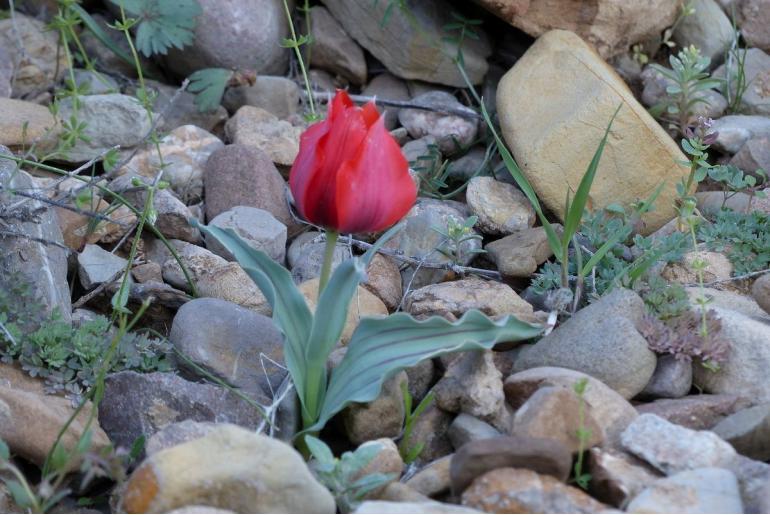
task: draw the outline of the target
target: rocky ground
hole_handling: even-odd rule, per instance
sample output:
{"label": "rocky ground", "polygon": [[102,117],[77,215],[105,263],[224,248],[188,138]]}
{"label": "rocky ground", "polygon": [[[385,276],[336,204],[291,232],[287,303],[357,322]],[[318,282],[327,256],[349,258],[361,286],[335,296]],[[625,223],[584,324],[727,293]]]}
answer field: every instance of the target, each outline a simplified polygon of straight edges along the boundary
{"label": "rocky ground", "polygon": [[[297,33],[311,36],[295,53],[281,42],[293,37],[281,0],[184,0],[169,14],[154,0],[137,1],[165,24],[197,4],[191,37],[165,52],[141,52],[142,25],[131,40],[107,25],[122,18],[118,0],[0,2],[0,166],[0,438],[0,511],[232,513],[269,512],[446,513],[753,513],[770,511],[770,205],[764,170],[770,170],[770,0],[628,1],[450,0],[320,0],[291,6]],[[325,244],[321,233],[298,218],[287,195],[287,179],[314,101],[321,113],[336,88],[375,98],[419,185],[420,195],[396,238],[374,259],[352,303],[341,340],[328,365],[335,366],[360,319],[402,311],[422,319],[436,314],[454,321],[473,308],[493,317],[511,314],[549,329],[540,340],[435,358],[390,377],[376,401],[347,407],[318,435],[343,461],[330,473],[292,447],[300,417],[283,362],[283,336],[270,320],[271,305],[227,249],[190,226],[190,219],[232,229],[288,270],[313,309]],[[566,231],[565,199],[574,196],[614,111],[618,109],[572,247],[565,284],[537,209],[507,170],[491,127],[499,133],[544,207],[544,218]],[[210,67],[226,70],[223,95],[201,110],[202,93],[183,79]],[[692,125],[710,133],[692,192],[676,187],[690,173]],[[354,235],[337,243],[335,264],[363,251],[374,235]],[[582,275],[581,267],[609,241],[609,252]],[[376,487],[360,492],[356,480],[380,473]],[[124,336],[119,320],[141,311],[142,315]],[[254,406],[269,406],[273,429]],[[158,22],[171,39],[184,30]],[[131,65],[135,41],[141,74]],[[60,435],[64,458],[51,450]]]}

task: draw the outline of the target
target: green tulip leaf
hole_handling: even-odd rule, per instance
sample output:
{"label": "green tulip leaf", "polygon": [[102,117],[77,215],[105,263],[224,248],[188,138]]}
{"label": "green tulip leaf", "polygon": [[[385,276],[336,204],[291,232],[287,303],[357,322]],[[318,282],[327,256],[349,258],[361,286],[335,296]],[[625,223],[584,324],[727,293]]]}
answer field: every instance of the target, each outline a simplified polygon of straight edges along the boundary
{"label": "green tulip leaf", "polygon": [[263,252],[253,248],[246,243],[231,229],[203,225],[193,218],[190,223],[206,235],[214,238],[231,252],[244,270],[260,289],[272,306],[274,322],[284,335],[285,339],[284,355],[287,367],[301,398],[305,388],[304,380],[308,367],[305,350],[311,331],[313,316],[308,307],[304,297],[294,283],[289,272]]}
{"label": "green tulip leaf", "polygon": [[379,248],[404,227],[403,223],[391,228],[378,239],[363,256],[349,259],[338,266],[319,297],[309,339],[305,352],[307,367],[304,396],[306,409],[315,418],[318,414],[323,401],[327,383],[327,369],[326,364],[329,356],[338,343],[346,322],[348,308],[360,282],[366,281],[366,269]]}
{"label": "green tulip leaf", "polygon": [[361,258],[353,258],[345,261],[338,266],[319,297],[308,343],[305,348],[305,358],[306,368],[305,389],[302,394],[308,413],[315,419],[322,403],[327,382],[327,369],[326,364],[328,357],[337,345],[346,322],[348,308],[360,282],[366,278],[366,265]]}
{"label": "green tulip leaf", "polygon": [[340,365],[333,370],[319,419],[315,425],[306,429],[312,431],[321,429],[327,421],[351,402],[368,402],[374,400],[379,394],[384,381],[399,371],[415,365],[421,361],[452,352],[492,348],[497,342],[526,340],[542,333],[544,327],[527,323],[509,315],[495,322],[477,310],[470,310],[457,322],[450,322],[442,317],[434,317],[419,321],[404,313],[398,313],[385,318],[364,318],[353,334],[346,353]]}

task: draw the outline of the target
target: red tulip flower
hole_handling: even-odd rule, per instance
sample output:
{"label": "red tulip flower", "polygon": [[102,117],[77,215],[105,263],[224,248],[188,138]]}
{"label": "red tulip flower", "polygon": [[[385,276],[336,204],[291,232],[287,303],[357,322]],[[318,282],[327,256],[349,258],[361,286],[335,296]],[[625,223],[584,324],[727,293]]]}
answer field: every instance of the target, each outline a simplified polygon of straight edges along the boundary
{"label": "red tulip flower", "polygon": [[312,125],[301,136],[299,153],[290,172],[290,188],[299,212],[305,219],[334,233],[377,232],[395,224],[409,211],[416,199],[416,186],[408,171],[408,164],[398,144],[386,129],[382,118],[371,101],[362,108],[356,107],[345,91],[338,91],[330,106],[327,119]]}

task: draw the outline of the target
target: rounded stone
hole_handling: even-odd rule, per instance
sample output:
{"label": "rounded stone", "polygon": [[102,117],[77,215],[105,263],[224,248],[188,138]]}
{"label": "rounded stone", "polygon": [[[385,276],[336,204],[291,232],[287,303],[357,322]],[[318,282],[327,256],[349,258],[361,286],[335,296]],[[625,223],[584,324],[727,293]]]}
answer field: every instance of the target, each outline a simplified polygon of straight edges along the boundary
{"label": "rounded stone", "polygon": [[122,499],[122,506],[127,513],[165,512],[191,504],[205,505],[231,510],[238,513],[335,513],[335,502],[330,492],[314,478],[301,455],[287,444],[236,426],[223,424],[205,436],[155,453],[141,464],[129,478]]}
{"label": "rounded stone", "polygon": [[[237,206],[220,214],[210,221],[209,225],[221,228],[233,229],[249,246],[262,251],[278,263],[283,263],[285,259],[287,234],[287,227],[276,219],[272,214],[265,210],[246,206]],[[220,243],[213,237],[207,235],[206,240],[207,249],[230,261],[234,260],[234,256]]]}
{"label": "rounded stone", "polygon": [[534,225],[536,214],[530,202],[522,192],[512,185],[498,181],[491,177],[475,177],[467,184],[466,199],[471,210],[478,218],[478,226],[482,232],[492,235],[508,235],[515,232],[528,229]]}

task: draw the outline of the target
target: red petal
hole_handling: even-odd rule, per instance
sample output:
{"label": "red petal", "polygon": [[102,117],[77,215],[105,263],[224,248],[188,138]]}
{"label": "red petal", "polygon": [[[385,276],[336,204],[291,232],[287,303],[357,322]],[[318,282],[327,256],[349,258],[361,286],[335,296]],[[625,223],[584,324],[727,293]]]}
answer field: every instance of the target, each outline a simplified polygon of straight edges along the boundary
{"label": "red petal", "polygon": [[319,143],[321,139],[325,137],[331,126],[326,120],[312,125],[300,136],[300,149],[297,157],[294,162],[290,173],[289,184],[295,203],[300,214],[308,220],[308,211],[314,211],[313,204],[315,204],[309,184],[319,171],[319,162],[318,155],[320,148]]}
{"label": "red petal", "polygon": [[384,121],[380,118],[368,132],[356,158],[346,162],[337,174],[336,197],[338,230],[343,233],[370,232],[378,231],[393,225],[407,213],[416,200],[416,186],[408,171],[408,164],[396,142],[384,127]]}
{"label": "red petal", "polygon": [[373,101],[366,103],[362,109],[362,114],[367,127],[370,128],[373,126],[380,117],[380,113],[378,111],[374,102]]}

